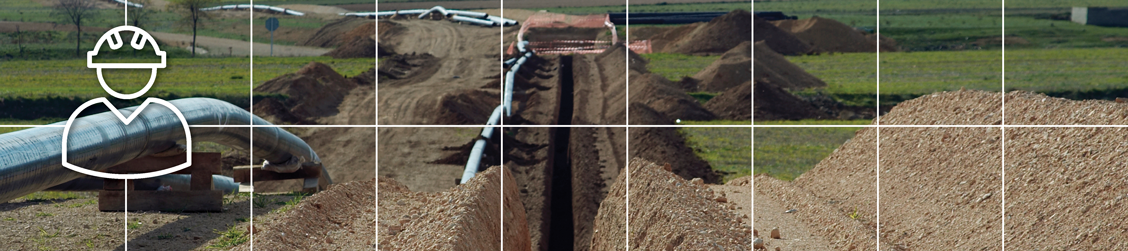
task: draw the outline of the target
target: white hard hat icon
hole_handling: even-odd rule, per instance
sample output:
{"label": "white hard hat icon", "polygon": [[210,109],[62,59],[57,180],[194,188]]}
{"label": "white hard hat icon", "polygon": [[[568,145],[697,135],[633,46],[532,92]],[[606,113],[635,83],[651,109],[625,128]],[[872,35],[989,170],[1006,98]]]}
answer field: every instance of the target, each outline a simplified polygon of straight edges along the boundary
{"label": "white hard hat icon", "polygon": [[[157,68],[166,68],[166,52],[160,50],[159,47],[151,35],[138,27],[123,25],[114,28],[103,34],[96,44],[93,50],[88,52],[87,67],[97,69],[97,73],[98,79],[103,89],[113,96],[120,99],[133,99],[139,97],[147,92],[151,87],[157,75]],[[130,42],[131,47],[137,50],[144,48],[147,43],[151,45],[156,55],[160,57],[160,63],[94,63],[93,58],[97,56],[100,49],[104,44],[108,44],[109,48],[113,50],[117,50],[125,44],[121,37],[121,31],[132,31],[134,34]],[[108,87],[102,75],[102,69],[153,69],[147,84],[140,91],[130,94],[121,94]]]}

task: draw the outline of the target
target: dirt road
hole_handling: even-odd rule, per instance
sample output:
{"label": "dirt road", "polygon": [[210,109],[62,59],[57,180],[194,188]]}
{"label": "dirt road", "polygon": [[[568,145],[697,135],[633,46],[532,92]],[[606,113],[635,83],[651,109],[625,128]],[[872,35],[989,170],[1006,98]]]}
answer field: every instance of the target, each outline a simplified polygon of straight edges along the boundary
{"label": "dirt road", "polygon": [[[410,20],[382,21],[381,28],[390,23],[398,28],[394,31],[387,32],[381,30],[380,42],[397,52],[410,55],[432,54],[435,58],[410,66],[412,73],[395,79],[381,80],[378,86],[379,94],[379,124],[485,124],[492,110],[501,103],[500,88],[501,62],[500,29],[458,24],[440,20],[408,19]],[[386,60],[381,65],[382,69],[389,64]]]}

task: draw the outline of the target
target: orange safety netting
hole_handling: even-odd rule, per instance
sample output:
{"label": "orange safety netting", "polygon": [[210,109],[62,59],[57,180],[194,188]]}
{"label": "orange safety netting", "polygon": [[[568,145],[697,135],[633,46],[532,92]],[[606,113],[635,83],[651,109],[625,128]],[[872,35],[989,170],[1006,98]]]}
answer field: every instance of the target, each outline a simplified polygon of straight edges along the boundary
{"label": "orange safety netting", "polygon": [[[559,40],[530,42],[529,46],[539,54],[600,53],[614,44],[619,42],[618,34],[615,25],[611,22],[607,14],[597,15],[576,16],[554,13],[539,13],[529,17],[523,24],[518,34],[518,42],[524,41],[524,34],[531,28],[564,28],[568,27],[595,28],[603,27],[609,29],[612,35],[612,41],[600,40]],[[640,53],[651,53],[650,42],[642,39],[641,41],[632,41],[627,47]],[[515,42],[507,49],[507,54],[515,54]]]}

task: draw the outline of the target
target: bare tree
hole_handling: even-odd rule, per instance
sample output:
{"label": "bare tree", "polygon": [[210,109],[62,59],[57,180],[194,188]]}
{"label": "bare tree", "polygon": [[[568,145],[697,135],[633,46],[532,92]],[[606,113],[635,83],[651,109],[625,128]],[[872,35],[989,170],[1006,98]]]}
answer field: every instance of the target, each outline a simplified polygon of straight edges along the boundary
{"label": "bare tree", "polygon": [[76,26],[76,55],[81,57],[81,46],[82,26],[83,22],[92,19],[96,16],[97,12],[93,11],[95,4],[93,0],[59,0],[57,4],[54,7],[55,11],[54,14],[63,17],[68,22]]}
{"label": "bare tree", "polygon": [[201,21],[211,18],[210,17],[207,12],[200,10],[202,8],[210,7],[218,2],[218,0],[172,0],[171,3],[170,8],[182,15],[181,24],[186,26],[190,26],[192,30],[193,41],[192,42],[192,56],[195,56],[197,29],[202,26]]}
{"label": "bare tree", "polygon": [[132,26],[139,27],[141,23],[145,23],[153,12],[157,10],[151,5],[151,0],[131,0],[128,2],[139,4],[143,7],[139,8],[131,6],[127,7],[129,19],[133,24]]}

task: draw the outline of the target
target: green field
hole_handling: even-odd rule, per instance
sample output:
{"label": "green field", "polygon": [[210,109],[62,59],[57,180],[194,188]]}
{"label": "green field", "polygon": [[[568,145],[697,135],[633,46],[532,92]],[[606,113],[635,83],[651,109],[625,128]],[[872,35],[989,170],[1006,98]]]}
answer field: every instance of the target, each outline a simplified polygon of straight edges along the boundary
{"label": "green field", "polygon": [[677,129],[686,139],[686,144],[693,149],[697,156],[710,163],[713,169],[724,173],[723,182],[751,174],[750,164],[751,150],[751,128],[711,128],[687,127]]}
{"label": "green field", "polygon": [[[877,7],[876,1],[870,0],[756,0],[754,4],[756,9],[762,11],[768,10],[800,13],[813,12],[860,12],[864,11],[873,12]],[[997,0],[956,0],[934,1],[899,0],[885,0],[880,2],[880,8],[884,11],[895,12],[901,10],[963,9],[998,9],[1002,6],[1002,2]],[[1124,6],[1125,2],[1121,0],[1028,0],[1024,1],[1007,1],[1006,8],[1069,8],[1075,6]]]}
{"label": "green field", "polygon": [[[1021,49],[1007,50],[1007,89],[1036,91],[1056,95],[1083,95],[1074,93],[1087,93],[1107,91],[1122,92],[1128,87],[1128,72],[1123,71],[1128,68],[1128,51],[1116,48],[1089,48],[1085,49],[1061,49],[1049,50]],[[882,105],[892,105],[898,102],[934,92],[957,90],[961,88],[994,91],[1001,91],[1002,51],[973,50],[969,51],[950,51],[881,53],[881,83]],[[789,60],[827,83],[828,87],[822,91],[844,103],[872,105],[875,98],[876,55],[872,53],[849,53],[832,55],[789,57]]]}
{"label": "green field", "polygon": [[782,180],[792,180],[812,168],[848,140],[854,137],[855,132],[861,128],[755,128],[753,133],[754,137],[754,174],[766,174]]}

